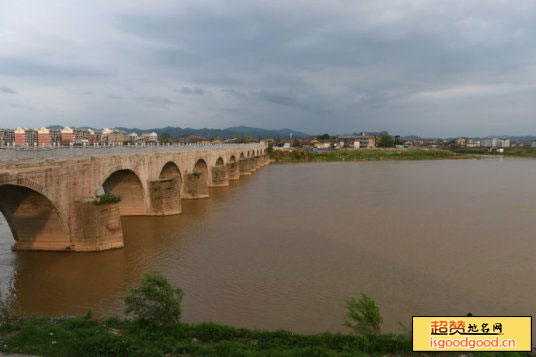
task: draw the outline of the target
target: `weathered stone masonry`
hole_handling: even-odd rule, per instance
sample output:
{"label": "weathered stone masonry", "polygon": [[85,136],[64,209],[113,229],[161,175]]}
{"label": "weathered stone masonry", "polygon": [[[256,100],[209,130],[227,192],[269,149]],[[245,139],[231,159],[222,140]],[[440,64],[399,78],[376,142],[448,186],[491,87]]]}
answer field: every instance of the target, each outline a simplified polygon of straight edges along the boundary
{"label": "weathered stone masonry", "polygon": [[[269,162],[264,155],[264,146],[259,144],[257,150],[224,149],[181,152],[169,152],[100,156],[81,159],[49,160],[39,160],[23,162],[0,162],[0,210],[7,220],[15,239],[14,250],[96,251],[122,247],[124,243],[120,216],[133,215],[171,215],[181,213],[181,198],[195,199],[208,197],[208,187],[228,186],[230,180],[238,179],[241,174],[248,174]],[[118,194],[122,198],[119,203],[96,205],[94,201],[98,192]]]}

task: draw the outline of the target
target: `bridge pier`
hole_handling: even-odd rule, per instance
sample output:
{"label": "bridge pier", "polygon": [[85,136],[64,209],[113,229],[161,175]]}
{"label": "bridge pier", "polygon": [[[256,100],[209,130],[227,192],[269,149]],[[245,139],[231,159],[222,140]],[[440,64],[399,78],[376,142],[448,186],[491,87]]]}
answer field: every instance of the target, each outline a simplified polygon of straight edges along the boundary
{"label": "bridge pier", "polygon": [[124,242],[120,214],[120,205],[116,203],[98,205],[94,203],[94,199],[87,199],[81,201],[75,202],[75,212],[70,218],[73,229],[71,243],[70,247],[66,247],[58,250],[87,251],[99,251],[124,247]]}
{"label": "bridge pier", "polygon": [[238,180],[240,175],[240,171],[238,162],[229,162],[228,164],[227,162],[228,179],[231,180]]}
{"label": "bridge pier", "polygon": [[256,169],[257,169],[261,168],[260,161],[260,157],[258,156],[256,156],[252,158],[253,164]]}
{"label": "bridge pier", "polygon": [[247,159],[249,163],[248,163],[250,171],[253,173],[254,172],[258,169],[257,168],[255,164],[255,158],[253,157],[251,157]]}
{"label": "bridge pier", "polygon": [[156,215],[173,215],[181,213],[180,187],[178,178],[164,178],[153,181],[149,181],[148,183],[151,205],[149,214]]}
{"label": "bridge pier", "polygon": [[206,173],[192,172],[185,175],[184,186],[184,194],[182,198],[187,199],[194,199],[205,198],[209,197]]}
{"label": "bridge pier", "polygon": [[212,177],[212,181],[210,185],[210,187],[218,187],[229,186],[229,181],[228,170],[226,166],[216,166],[211,168]]}
{"label": "bridge pier", "polygon": [[249,160],[244,158],[239,160],[239,171],[240,175],[251,175],[250,167],[249,166]]}

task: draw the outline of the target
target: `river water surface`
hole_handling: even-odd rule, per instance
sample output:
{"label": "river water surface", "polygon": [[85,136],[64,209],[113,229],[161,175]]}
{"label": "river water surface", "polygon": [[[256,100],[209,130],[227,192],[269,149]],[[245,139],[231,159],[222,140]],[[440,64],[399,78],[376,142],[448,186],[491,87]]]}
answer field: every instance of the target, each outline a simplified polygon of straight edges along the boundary
{"label": "river water surface", "polygon": [[53,315],[84,314],[90,309],[97,317],[121,313],[126,292],[137,284],[144,272],[159,271],[184,290],[183,319],[188,322],[211,321],[237,326],[271,329],[283,328],[298,332],[343,331],[344,300],[363,291],[373,297],[384,315],[384,331],[399,331],[398,322],[411,326],[411,315],[532,315],[536,315],[536,160],[520,159],[486,159],[480,160],[353,162],[270,165],[226,188],[212,189],[210,199],[183,201],[182,215],[165,217],[131,217],[123,219],[125,249],[95,253],[11,252],[12,236],[6,223],[0,215],[0,280],[4,291],[11,289],[17,309],[25,315]]}

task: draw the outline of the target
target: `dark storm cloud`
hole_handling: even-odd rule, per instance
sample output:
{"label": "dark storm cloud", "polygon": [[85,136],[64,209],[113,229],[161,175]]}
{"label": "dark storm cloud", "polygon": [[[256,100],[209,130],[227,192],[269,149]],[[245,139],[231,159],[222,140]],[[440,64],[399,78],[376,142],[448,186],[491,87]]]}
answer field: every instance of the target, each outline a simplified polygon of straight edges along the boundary
{"label": "dark storm cloud", "polygon": [[257,94],[259,98],[266,101],[280,105],[288,106],[293,107],[304,110],[312,110],[307,100],[298,97],[290,93],[286,93],[267,91],[262,91]]}
{"label": "dark storm cloud", "polygon": [[[182,126],[223,127],[242,124],[271,128],[288,127],[311,132],[349,132],[386,129],[392,132],[437,136],[485,134],[496,132],[536,133],[534,94],[536,90],[536,4],[529,0],[509,1],[472,1],[440,2],[420,0],[308,1],[162,1],[121,5],[114,4],[104,7],[89,1],[72,9],[77,16],[72,23],[51,11],[44,35],[58,34],[49,41],[63,46],[50,46],[46,39],[14,22],[7,27],[14,36],[7,50],[0,49],[0,80],[23,76],[34,79],[34,93],[44,94],[39,88],[55,85],[54,78],[61,78],[66,90],[55,94],[71,93],[73,88],[83,87],[95,94],[84,99],[50,98],[55,102],[74,101],[71,106],[80,108],[84,118],[107,110],[115,115],[98,117],[128,118],[128,123],[97,123],[92,126],[145,125],[147,114],[154,118],[153,126],[175,123]],[[99,93],[122,93],[115,101]],[[28,20],[39,25],[40,16]],[[157,117],[152,113],[155,107],[161,108]],[[71,35],[62,26],[70,27],[75,33]],[[121,88],[137,88],[129,94]],[[170,92],[184,94],[180,100]],[[27,118],[29,113],[13,113]],[[125,108],[125,99],[133,104]]]}

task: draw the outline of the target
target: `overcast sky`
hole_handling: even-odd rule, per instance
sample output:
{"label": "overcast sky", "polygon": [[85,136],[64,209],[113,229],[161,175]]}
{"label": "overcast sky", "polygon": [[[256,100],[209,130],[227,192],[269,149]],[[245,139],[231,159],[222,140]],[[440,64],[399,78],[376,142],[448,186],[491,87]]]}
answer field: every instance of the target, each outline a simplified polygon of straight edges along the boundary
{"label": "overcast sky", "polygon": [[223,128],[236,125],[244,125],[274,129],[287,127],[311,133],[347,133],[359,131],[387,130],[393,134],[431,136],[510,134],[536,134],[536,2],[531,0],[477,1],[435,0],[373,0],[277,1],[247,0],[207,1],[201,0],[151,1],[47,1],[0,1],[0,127],[37,127],[54,124],[101,127],[124,126],[146,128],[169,126]]}

